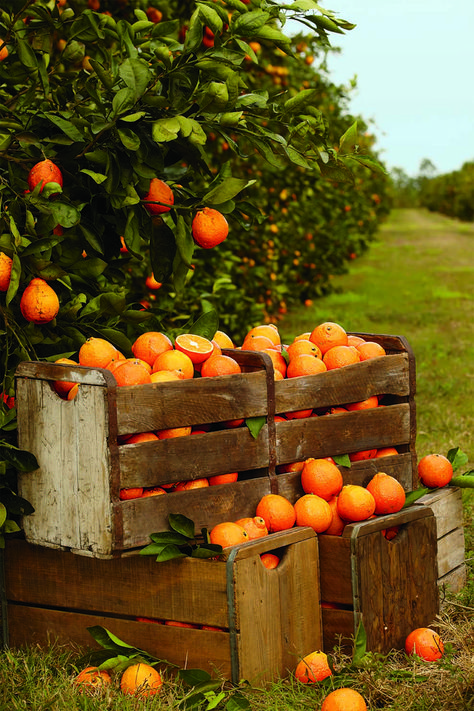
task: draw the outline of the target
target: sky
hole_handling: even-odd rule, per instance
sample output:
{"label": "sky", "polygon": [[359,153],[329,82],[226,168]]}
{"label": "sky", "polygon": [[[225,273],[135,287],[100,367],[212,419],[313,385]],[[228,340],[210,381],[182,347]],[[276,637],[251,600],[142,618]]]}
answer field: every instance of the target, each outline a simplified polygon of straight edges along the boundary
{"label": "sky", "polygon": [[357,77],[357,87],[351,95],[349,111],[370,121],[371,130],[377,138],[376,148],[387,169],[400,168],[411,177],[419,176],[421,162],[428,158],[436,168],[436,175],[460,169],[464,162],[474,160],[474,0],[457,0],[453,4],[446,0],[325,0],[322,6],[344,19],[357,24],[356,28],[342,35],[331,34],[331,45],[341,49],[340,54],[331,53],[328,60],[331,80],[337,84],[348,84],[352,78]]}

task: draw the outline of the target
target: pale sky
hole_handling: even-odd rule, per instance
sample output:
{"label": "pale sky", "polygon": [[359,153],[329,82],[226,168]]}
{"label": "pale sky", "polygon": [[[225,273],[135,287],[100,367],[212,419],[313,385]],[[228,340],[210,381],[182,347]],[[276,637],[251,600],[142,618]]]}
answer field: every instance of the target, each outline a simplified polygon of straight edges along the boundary
{"label": "pale sky", "polygon": [[350,103],[351,112],[373,121],[372,128],[377,138],[376,147],[387,168],[398,167],[413,177],[419,174],[420,163],[425,158],[431,160],[440,174],[459,169],[465,161],[474,161],[474,0],[461,0],[451,3],[446,0],[327,0],[321,5],[339,17],[355,23],[358,27],[341,35],[331,35],[331,45],[341,48],[341,53],[329,57],[330,77],[335,84],[345,84],[357,74],[357,88]]}

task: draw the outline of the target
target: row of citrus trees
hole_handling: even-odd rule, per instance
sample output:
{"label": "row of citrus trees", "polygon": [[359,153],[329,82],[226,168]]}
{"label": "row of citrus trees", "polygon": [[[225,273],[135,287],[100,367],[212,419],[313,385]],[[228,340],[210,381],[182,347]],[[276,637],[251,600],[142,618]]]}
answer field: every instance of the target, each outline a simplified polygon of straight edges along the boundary
{"label": "row of citrus trees", "polygon": [[[322,63],[330,32],[342,33],[353,26],[311,0],[284,4],[267,0],[204,2],[166,2],[94,0],[3,0],[0,15],[0,245],[2,267],[0,377],[5,401],[0,416],[0,527],[10,531],[10,515],[28,509],[15,495],[15,469],[35,466],[31,458],[15,446],[14,373],[19,361],[72,356],[89,336],[107,337],[127,356],[135,336],[143,330],[163,330],[171,335],[193,328],[211,337],[218,324],[236,337],[256,322],[275,319],[296,301],[310,299],[328,288],[330,277],[368,246],[384,208],[382,172],[377,171],[371,136],[361,135],[345,109],[345,90],[333,86],[313,58]],[[199,246],[192,230],[193,220],[205,207],[216,211],[228,221],[229,237],[213,250]],[[32,299],[49,290],[58,304],[54,317],[37,323],[22,306],[22,297],[34,278],[41,280],[42,288]],[[300,20],[314,37],[298,43],[283,32],[286,19]],[[40,181],[28,180],[32,168],[46,159],[59,169],[50,176],[40,172]],[[144,282],[152,272],[161,288],[150,289]]]}
{"label": "row of citrus trees", "polygon": [[448,216],[465,221],[474,221],[474,162],[465,162],[459,170],[431,178],[424,178],[420,185],[419,200],[421,205],[434,212],[439,212]]}

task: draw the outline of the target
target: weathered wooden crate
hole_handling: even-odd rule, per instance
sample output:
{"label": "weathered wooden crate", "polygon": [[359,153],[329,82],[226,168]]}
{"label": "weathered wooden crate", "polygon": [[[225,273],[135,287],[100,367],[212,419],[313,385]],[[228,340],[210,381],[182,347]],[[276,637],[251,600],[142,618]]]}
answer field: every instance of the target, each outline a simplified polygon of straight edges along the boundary
{"label": "weathered wooden crate", "polygon": [[435,515],[437,532],[438,585],[442,587],[446,586],[453,593],[459,592],[464,586],[466,582],[465,544],[463,510],[462,489],[455,487],[445,487],[436,490],[419,499],[418,503],[429,506]]}
{"label": "weathered wooden crate", "polygon": [[[169,513],[181,513],[192,519],[198,529],[253,514],[259,499],[267,493],[278,492],[294,501],[301,493],[299,473],[277,473],[278,465],[313,457],[321,457],[395,445],[400,454],[383,459],[383,471],[396,477],[407,490],[412,489],[416,471],[415,434],[415,370],[413,354],[403,337],[363,335],[381,343],[389,355],[321,374],[274,382],[272,360],[265,354],[234,350],[228,353],[240,361],[244,374],[117,388],[112,374],[105,370],[32,362],[21,363],[16,374],[19,445],[37,456],[39,469],[19,476],[19,493],[33,504],[36,513],[23,519],[23,529],[29,542],[95,556],[110,557],[147,544],[151,532],[167,529]],[[246,426],[229,429],[216,429],[192,436],[137,444],[119,444],[123,435],[189,425],[213,425],[241,418],[264,417],[265,423],[255,439]],[[239,471],[238,482],[159,496],[122,501],[119,496],[121,488],[158,486],[167,483]],[[310,408],[321,414],[331,407],[363,400],[372,395],[383,395],[383,408],[275,423],[275,414]],[[343,469],[345,483],[366,484],[381,465],[381,460],[367,460]],[[52,382],[59,379],[81,383],[77,396],[71,401],[61,400],[53,389]]]}
{"label": "weathered wooden crate", "polygon": [[[367,636],[367,647],[370,651],[386,653],[392,649],[403,649],[406,637],[413,628],[430,625],[439,611],[438,578],[436,552],[437,540],[435,517],[429,507],[414,505],[397,513],[378,517],[361,523],[347,525],[341,537],[325,535],[318,536],[319,545],[324,648],[327,652],[339,643],[344,648],[350,648],[359,623],[363,623]],[[385,530],[398,526],[398,534],[390,540],[383,534]]]}
{"label": "weathered wooden crate", "polygon": [[[121,639],[179,667],[213,670],[236,682],[244,678],[251,682],[261,682],[285,676],[304,655],[321,648],[322,638],[319,588],[318,540],[311,528],[296,528],[228,549],[226,560],[202,560],[190,557],[158,564],[152,558],[135,555],[106,560],[29,544],[22,540],[8,541],[5,553],[6,610],[9,634],[6,643],[16,648],[29,644],[47,645],[56,638],[63,645],[97,646],[86,628],[96,625],[104,626]],[[217,631],[174,627],[143,620],[169,620],[221,628]],[[282,558],[277,568],[269,570],[261,563],[260,553],[275,551]]]}

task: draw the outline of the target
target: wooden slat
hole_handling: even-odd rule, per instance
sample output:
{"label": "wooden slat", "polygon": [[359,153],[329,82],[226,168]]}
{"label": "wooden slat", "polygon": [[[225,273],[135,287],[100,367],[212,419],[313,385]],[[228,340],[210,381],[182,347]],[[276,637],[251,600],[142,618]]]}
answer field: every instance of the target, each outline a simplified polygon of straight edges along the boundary
{"label": "wooden slat", "polygon": [[23,518],[23,529],[31,540],[87,550],[111,550],[110,532],[113,524],[110,497],[112,469],[111,454],[108,445],[109,408],[105,388],[82,383],[76,399],[70,402],[61,400],[46,381],[20,378],[17,382],[17,406],[20,413],[35,413],[29,417],[18,417],[18,441],[20,448],[32,452],[38,460],[39,468],[32,472],[18,474],[19,494],[34,505],[35,513]]}
{"label": "wooden slat", "polygon": [[243,471],[267,467],[269,461],[268,438],[268,429],[265,424],[256,440],[245,425],[237,428],[137,444],[126,444],[119,447],[121,487],[152,486],[179,481],[184,481],[226,473]]}
{"label": "wooden slat", "polygon": [[[410,409],[408,404],[402,403],[397,405],[319,417],[294,420],[276,423],[277,455],[277,464],[295,461],[302,461],[308,457],[324,457],[350,453],[363,450],[410,443]],[[354,442],[357,442],[358,449],[354,450]]]}
{"label": "wooden slat", "polygon": [[465,539],[463,527],[458,527],[438,539],[437,544],[437,555],[439,575],[440,578],[449,573],[460,565],[464,564],[465,558]]}
{"label": "wooden slat", "polygon": [[327,653],[331,653],[336,645],[348,654],[352,654],[353,648],[353,640],[356,633],[356,629],[354,625],[354,611],[345,609],[328,609],[322,608],[323,632],[323,650]]}
{"label": "wooden slat", "polygon": [[418,500],[416,504],[421,504],[430,507],[436,519],[438,539],[450,531],[463,525],[463,509],[462,492],[460,488],[454,487],[445,487],[429,493]]}
{"label": "wooden slat", "polygon": [[206,424],[246,417],[260,416],[267,414],[267,393],[266,372],[262,371],[237,375],[223,376],[211,378],[199,378],[174,382],[159,383],[117,389],[117,414],[119,434],[152,431],[182,426]]}
{"label": "wooden slat", "polygon": [[278,413],[310,408],[326,408],[361,401],[373,395],[389,394],[408,397],[410,390],[408,354],[402,353],[381,358],[371,359],[366,361],[315,375],[287,379],[275,382],[275,408]]}
{"label": "wooden slat", "polygon": [[320,565],[321,591],[321,600],[338,604],[353,605],[353,589],[351,565],[351,550],[350,539],[327,535],[318,535]]}
{"label": "wooden slat", "polygon": [[[278,676],[283,677],[296,666],[298,660],[307,653],[322,647],[322,628],[319,604],[319,588],[317,539],[312,530],[307,539],[296,546],[288,546],[278,567],[273,570],[267,570],[258,557],[237,560],[235,564],[235,602],[237,614],[240,623],[239,668],[234,676],[234,681],[241,679],[252,679],[269,680]],[[275,610],[280,610],[283,614],[275,616]]]}
{"label": "wooden slat", "polygon": [[37,644],[47,649],[55,639],[62,646],[98,649],[97,644],[87,630],[87,627],[98,625],[105,627],[122,640],[147,652],[164,661],[182,668],[196,668],[205,669],[212,673],[220,672],[226,678],[231,678],[231,660],[228,633],[189,629],[183,629],[154,624],[139,622],[123,618],[13,604],[8,605],[9,630],[9,647],[16,648]]}

